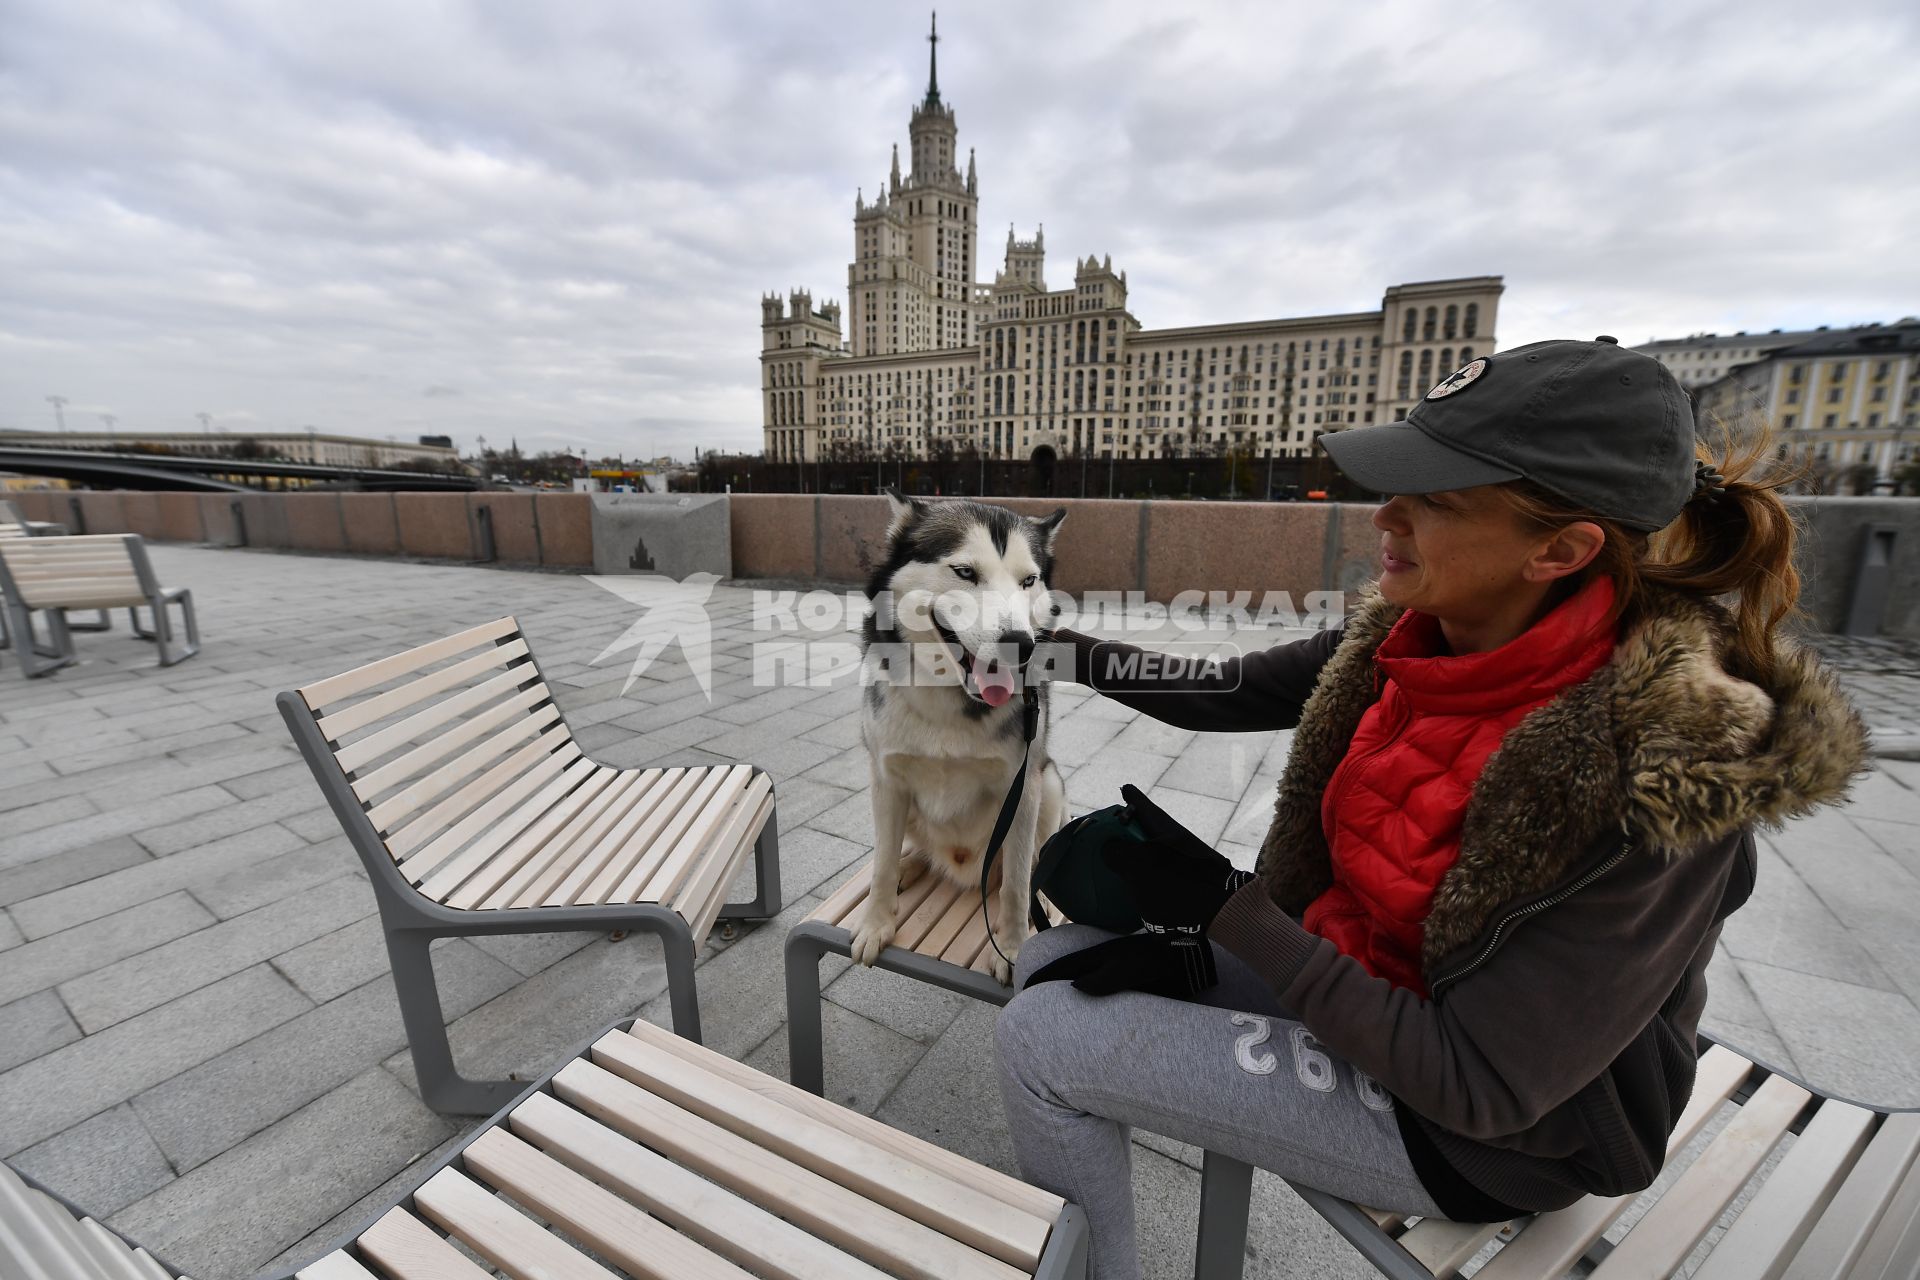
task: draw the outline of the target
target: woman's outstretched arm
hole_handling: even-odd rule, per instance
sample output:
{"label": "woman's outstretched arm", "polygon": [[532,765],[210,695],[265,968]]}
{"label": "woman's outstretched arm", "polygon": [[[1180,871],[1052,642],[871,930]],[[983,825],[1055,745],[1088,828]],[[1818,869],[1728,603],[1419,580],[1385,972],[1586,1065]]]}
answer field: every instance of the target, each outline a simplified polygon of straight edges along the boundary
{"label": "woman's outstretched arm", "polygon": [[1160,651],[1062,629],[1054,634],[1058,642],[1072,646],[1072,680],[1168,724],[1197,731],[1262,731],[1294,727],[1326,661],[1331,657],[1344,632],[1337,630],[1320,631],[1311,637],[1216,662],[1204,662],[1176,651]]}

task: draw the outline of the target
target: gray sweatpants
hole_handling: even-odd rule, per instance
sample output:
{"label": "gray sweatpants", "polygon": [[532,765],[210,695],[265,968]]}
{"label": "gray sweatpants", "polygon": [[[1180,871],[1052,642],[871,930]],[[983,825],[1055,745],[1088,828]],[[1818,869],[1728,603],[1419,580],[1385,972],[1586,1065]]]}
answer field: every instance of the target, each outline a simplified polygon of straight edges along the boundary
{"label": "gray sweatpants", "polygon": [[[1058,980],[1020,991],[998,1017],[995,1036],[1001,1087],[1019,1167],[1024,1179],[1081,1205],[1089,1216],[1093,1280],[1129,1280],[1140,1275],[1131,1180],[1130,1133],[1132,1125],[1213,1150],[1368,1206],[1432,1217],[1439,1212],[1413,1170],[1394,1119],[1392,1099],[1379,1085],[1321,1047],[1277,1002],[1267,985],[1227,951],[1214,947],[1221,982],[1194,1004],[1133,992],[1093,998]],[[1111,937],[1090,927],[1069,924],[1044,931],[1026,942],[1018,958],[1016,985],[1057,957]]]}

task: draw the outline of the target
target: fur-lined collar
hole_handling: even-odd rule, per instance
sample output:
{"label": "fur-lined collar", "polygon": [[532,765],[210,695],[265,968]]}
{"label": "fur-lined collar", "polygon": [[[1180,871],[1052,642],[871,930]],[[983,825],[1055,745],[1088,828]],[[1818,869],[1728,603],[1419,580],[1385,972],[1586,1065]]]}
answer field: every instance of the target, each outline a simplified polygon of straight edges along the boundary
{"label": "fur-lined collar", "polygon": [[[1723,608],[1667,591],[1652,592],[1600,671],[1527,716],[1507,734],[1474,785],[1463,824],[1458,862],[1441,880],[1424,930],[1423,961],[1427,968],[1477,937],[1505,904],[1549,890],[1575,869],[1603,833],[1624,830],[1646,856],[1681,856],[1752,826],[1771,826],[1841,798],[1866,759],[1866,729],[1832,676],[1806,648],[1782,639],[1773,683],[1768,689],[1727,674],[1722,662],[1733,628]],[[1329,854],[1320,819],[1320,800],[1365,711],[1377,699],[1373,655],[1402,611],[1371,593],[1347,623],[1343,640],[1323,670],[1297,728],[1258,866],[1277,901],[1296,914],[1331,883]]]}

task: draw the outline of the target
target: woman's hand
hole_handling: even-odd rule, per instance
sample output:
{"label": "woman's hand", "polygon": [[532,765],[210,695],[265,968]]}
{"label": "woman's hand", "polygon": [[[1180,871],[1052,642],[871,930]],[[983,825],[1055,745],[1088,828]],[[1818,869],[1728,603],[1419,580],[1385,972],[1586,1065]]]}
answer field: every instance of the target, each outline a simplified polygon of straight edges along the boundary
{"label": "woman's hand", "polygon": [[1252,873],[1236,870],[1226,857],[1206,844],[1130,785],[1122,786],[1122,796],[1147,839],[1141,842],[1121,840],[1110,842],[1102,851],[1103,860],[1129,888],[1143,921],[1150,927],[1203,931],[1231,895],[1253,878]]}

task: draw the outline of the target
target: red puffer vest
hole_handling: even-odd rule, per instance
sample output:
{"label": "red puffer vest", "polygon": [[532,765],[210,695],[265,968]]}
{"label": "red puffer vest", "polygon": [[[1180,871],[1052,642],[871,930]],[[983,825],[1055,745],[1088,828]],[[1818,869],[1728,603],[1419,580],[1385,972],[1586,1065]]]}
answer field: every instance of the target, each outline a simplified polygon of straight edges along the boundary
{"label": "red puffer vest", "polygon": [[1361,962],[1373,974],[1426,996],[1420,961],[1424,921],[1441,880],[1458,858],[1461,829],[1473,784],[1508,730],[1530,712],[1594,673],[1612,653],[1616,633],[1606,616],[1614,598],[1611,580],[1598,576],[1519,637],[1492,652],[1447,657],[1437,619],[1411,610],[1398,620],[1375,654],[1378,701],[1365,713],[1322,798],[1321,816],[1330,848],[1333,884],[1305,910],[1304,926]]}

